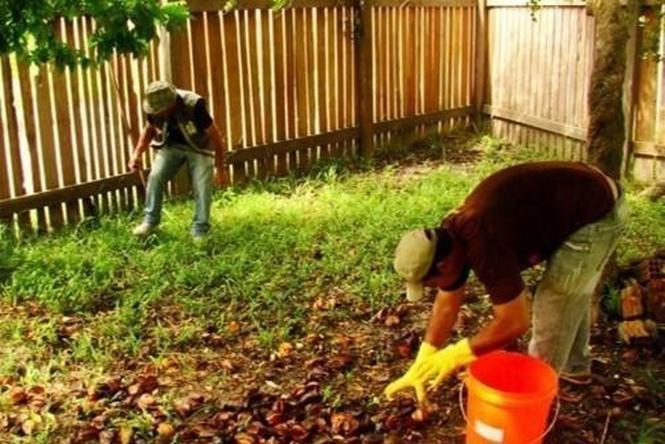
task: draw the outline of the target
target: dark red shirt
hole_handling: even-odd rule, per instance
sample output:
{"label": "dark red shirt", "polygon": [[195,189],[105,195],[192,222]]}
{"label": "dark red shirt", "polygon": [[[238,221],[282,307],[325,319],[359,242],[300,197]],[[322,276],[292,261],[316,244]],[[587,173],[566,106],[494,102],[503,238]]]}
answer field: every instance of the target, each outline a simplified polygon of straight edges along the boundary
{"label": "dark red shirt", "polygon": [[522,292],[525,287],[519,272],[549,258],[566,239],[579,228],[603,218],[613,208],[614,196],[605,176],[581,162],[535,162],[515,166],[502,170],[488,177],[477,186],[455,213],[443,220],[442,225],[448,228],[456,240],[461,242],[466,252],[468,264],[487,290],[494,304],[500,304],[512,300]]}

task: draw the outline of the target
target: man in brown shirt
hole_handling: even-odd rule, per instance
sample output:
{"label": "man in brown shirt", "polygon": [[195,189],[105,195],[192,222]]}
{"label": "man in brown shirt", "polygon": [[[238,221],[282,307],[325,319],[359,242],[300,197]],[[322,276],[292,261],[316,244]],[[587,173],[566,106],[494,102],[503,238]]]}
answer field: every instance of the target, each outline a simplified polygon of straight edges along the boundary
{"label": "man in brown shirt", "polygon": [[[481,182],[460,207],[444,218],[439,228],[414,230],[404,236],[397,247],[394,266],[397,272],[407,280],[407,299],[416,300],[422,296],[424,286],[437,287],[438,291],[423,344],[413,365],[405,375],[387,387],[386,393],[389,397],[401,389],[413,387],[419,399],[425,399],[425,383],[438,384],[458,367],[468,364],[481,354],[503,347],[525,333],[532,323],[533,330],[528,352],[545,360],[563,376],[578,382],[587,378],[590,372],[589,341],[590,315],[590,298],[600,278],[604,266],[615,247],[626,217],[625,205],[617,185],[600,171],[583,163],[565,162],[534,162],[511,167],[495,173]],[[486,288],[494,307],[494,318],[474,336],[442,348],[448,340],[462,303],[465,284],[471,269]],[[533,316],[530,320],[527,294],[520,272],[542,261],[547,261],[547,269],[533,299]]]}

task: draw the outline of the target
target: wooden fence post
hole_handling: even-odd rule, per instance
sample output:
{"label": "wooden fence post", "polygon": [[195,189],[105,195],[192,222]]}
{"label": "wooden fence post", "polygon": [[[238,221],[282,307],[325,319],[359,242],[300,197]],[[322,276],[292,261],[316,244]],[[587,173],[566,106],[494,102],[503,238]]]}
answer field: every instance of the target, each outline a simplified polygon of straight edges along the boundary
{"label": "wooden fence post", "polygon": [[356,74],[357,106],[360,130],[360,149],[362,156],[368,158],[374,154],[372,105],[374,98],[374,93],[372,79],[372,29],[371,6],[367,5],[367,0],[357,0],[355,7],[355,25],[354,29],[356,65],[358,69]]}
{"label": "wooden fence post", "polygon": [[[190,57],[189,49],[191,44],[188,27],[173,34],[165,33],[169,37],[165,39],[163,50],[159,53],[166,59],[161,61],[163,79],[172,83],[178,88],[188,90],[192,90],[194,87],[193,71],[191,66],[194,62]],[[191,187],[191,179],[189,173],[189,169],[182,166],[171,180],[172,188],[172,196],[177,197],[188,197]],[[174,65],[171,60],[171,54],[175,54],[179,57],[177,61]],[[201,16],[196,18],[203,20]],[[194,13],[192,17],[194,20]]]}
{"label": "wooden fence post", "polygon": [[476,33],[476,61],[475,65],[476,69],[475,76],[475,91],[474,104],[475,108],[474,119],[476,125],[479,129],[482,122],[483,109],[485,98],[486,72],[487,54],[487,4],[486,0],[477,0],[476,17],[477,22]]}

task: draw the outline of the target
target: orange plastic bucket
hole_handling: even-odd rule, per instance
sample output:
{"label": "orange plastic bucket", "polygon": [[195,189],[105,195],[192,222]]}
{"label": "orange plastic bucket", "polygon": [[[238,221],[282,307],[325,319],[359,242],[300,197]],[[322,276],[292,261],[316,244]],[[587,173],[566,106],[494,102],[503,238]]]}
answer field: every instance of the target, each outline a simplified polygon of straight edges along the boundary
{"label": "orange plastic bucket", "polygon": [[[481,356],[469,366],[465,381],[468,391],[466,439],[466,444],[488,444],[492,443],[517,444],[532,444],[541,443],[542,439],[551,429],[558,413],[558,407],[551,424],[546,430],[547,421],[551,405],[558,392],[558,375],[549,365],[537,358],[517,353],[500,351]],[[460,405],[464,414],[462,400],[463,385],[460,389]]]}

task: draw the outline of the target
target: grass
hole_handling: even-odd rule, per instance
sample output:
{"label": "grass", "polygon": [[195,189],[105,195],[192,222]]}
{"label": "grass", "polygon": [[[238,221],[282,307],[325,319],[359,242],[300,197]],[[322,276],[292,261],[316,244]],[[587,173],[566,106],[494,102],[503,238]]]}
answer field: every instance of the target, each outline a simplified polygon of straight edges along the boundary
{"label": "grass", "polygon": [[[244,189],[231,188],[216,194],[212,217],[213,230],[203,246],[192,245],[188,228],[192,214],[191,201],[166,204],[160,232],[143,241],[131,237],[130,228],[141,218],[139,213],[113,217],[46,237],[11,242],[5,235],[0,242],[0,280],[2,300],[12,304],[37,303],[53,315],[71,315],[83,320],[81,329],[74,335],[60,338],[55,321],[44,325],[26,320],[12,320],[0,326],[0,342],[13,345],[2,352],[3,372],[25,366],[27,358],[16,352],[30,340],[31,359],[54,359],[64,351],[65,361],[105,367],[121,356],[136,356],[149,348],[150,357],[196,345],[204,331],[215,331],[226,335],[229,321],[236,321],[257,334],[260,346],[270,349],[283,340],[305,333],[304,316],[312,301],[338,290],[375,308],[398,300],[400,285],[391,265],[393,249],[402,233],[414,227],[437,224],[442,216],[457,205],[480,179],[503,166],[540,158],[530,150],[509,150],[491,138],[482,139],[484,157],[477,165],[421,164],[410,169],[394,165],[350,167],[339,163],[324,165],[307,178],[289,178],[253,184]],[[634,212],[618,251],[623,263],[665,243],[665,204],[648,202],[637,197],[629,186],[628,200]]]}

